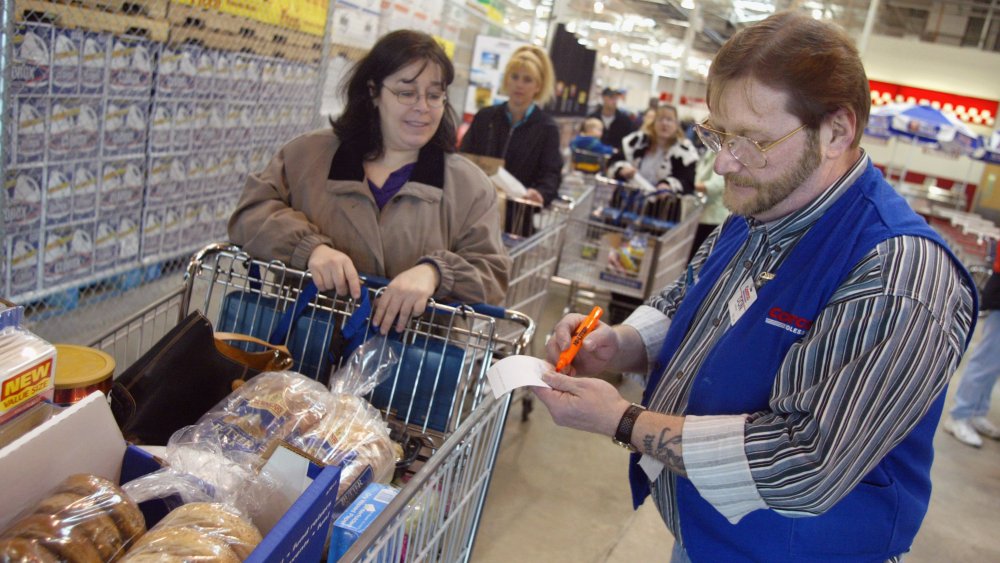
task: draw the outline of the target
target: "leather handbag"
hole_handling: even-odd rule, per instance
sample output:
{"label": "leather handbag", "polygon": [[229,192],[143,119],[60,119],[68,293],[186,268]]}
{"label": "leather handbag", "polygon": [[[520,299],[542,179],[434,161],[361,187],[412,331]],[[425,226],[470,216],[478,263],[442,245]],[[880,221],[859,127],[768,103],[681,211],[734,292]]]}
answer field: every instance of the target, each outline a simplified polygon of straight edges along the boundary
{"label": "leather handbag", "polygon": [[[279,371],[291,368],[293,363],[286,347],[273,345],[248,335],[229,333],[214,333],[210,320],[195,310],[164,336],[147,352],[117,378],[110,393],[112,411],[127,440],[139,444],[164,445],[176,430],[193,423],[246,380],[264,371]],[[242,346],[263,351],[247,351],[230,342],[247,343]]]}

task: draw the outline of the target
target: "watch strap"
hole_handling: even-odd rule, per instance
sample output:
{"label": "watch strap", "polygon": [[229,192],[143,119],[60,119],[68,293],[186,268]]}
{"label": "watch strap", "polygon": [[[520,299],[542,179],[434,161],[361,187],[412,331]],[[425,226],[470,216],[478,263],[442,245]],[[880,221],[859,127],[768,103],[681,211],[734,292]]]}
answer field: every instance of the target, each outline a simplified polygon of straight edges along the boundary
{"label": "watch strap", "polygon": [[636,452],[638,450],[631,443],[633,430],[637,419],[640,414],[646,410],[645,408],[640,405],[633,403],[626,410],[622,416],[612,440],[616,444]]}

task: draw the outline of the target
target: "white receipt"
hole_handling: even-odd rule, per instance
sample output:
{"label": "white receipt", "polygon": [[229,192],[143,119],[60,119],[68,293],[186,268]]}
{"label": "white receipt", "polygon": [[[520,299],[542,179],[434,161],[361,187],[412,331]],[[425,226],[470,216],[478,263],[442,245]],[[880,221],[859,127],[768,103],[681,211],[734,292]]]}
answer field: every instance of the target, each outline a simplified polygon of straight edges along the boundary
{"label": "white receipt", "polygon": [[515,198],[522,198],[527,194],[527,190],[525,186],[507,170],[501,166],[491,178],[495,185],[502,189],[508,197]]}
{"label": "white receipt", "polygon": [[499,398],[506,393],[520,387],[529,386],[539,386],[547,388],[551,387],[540,378],[545,371],[553,371],[554,367],[546,361],[529,356],[515,355],[503,359],[491,366],[487,372],[487,376],[495,398]]}

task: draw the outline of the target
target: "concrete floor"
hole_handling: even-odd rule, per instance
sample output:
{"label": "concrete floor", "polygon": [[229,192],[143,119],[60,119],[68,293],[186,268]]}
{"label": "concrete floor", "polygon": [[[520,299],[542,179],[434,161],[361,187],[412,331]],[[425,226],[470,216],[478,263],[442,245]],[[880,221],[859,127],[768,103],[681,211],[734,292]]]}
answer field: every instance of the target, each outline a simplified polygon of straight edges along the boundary
{"label": "concrete floor", "polygon": [[[650,502],[632,512],[627,481],[627,452],[613,445],[609,438],[556,427],[540,402],[525,423],[521,421],[522,405],[515,400],[508,420],[472,559],[476,563],[535,561],[551,563],[638,562],[668,561],[673,540]],[[932,471],[934,490],[929,511],[911,552],[905,558],[906,563],[971,562],[1000,561],[1000,442],[988,440],[980,450],[965,446],[940,429],[935,440],[936,460]],[[550,331],[565,301],[565,291],[553,285],[545,314],[540,320],[538,333],[541,338]],[[627,380],[620,387],[625,397],[636,400],[642,391],[636,383]],[[1000,425],[1000,392],[995,388],[991,420]],[[961,366],[953,381],[961,377]]]}

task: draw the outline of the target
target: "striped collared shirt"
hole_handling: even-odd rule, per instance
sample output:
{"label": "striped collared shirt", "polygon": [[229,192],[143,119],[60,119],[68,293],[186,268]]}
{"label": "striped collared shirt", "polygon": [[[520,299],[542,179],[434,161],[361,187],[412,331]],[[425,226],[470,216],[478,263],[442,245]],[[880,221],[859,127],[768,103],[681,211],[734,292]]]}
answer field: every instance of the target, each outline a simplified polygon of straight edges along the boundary
{"label": "striped collared shirt", "polygon": [[[686,416],[682,439],[684,463],[689,478],[706,500],[733,524],[755,509],[770,509],[791,517],[822,514],[851,490],[923,417],[958,365],[972,321],[972,295],[944,250],[924,238],[904,236],[882,242],[859,262],[831,298],[804,338],[790,349],[775,377],[770,398],[770,410],[734,416]],[[851,169],[817,199],[789,216],[765,224],[751,220],[748,238],[711,289],[665,373],[683,375],[662,378],[650,401],[650,410],[683,415],[694,378],[712,347],[730,326],[727,304],[741,284],[766,272],[775,272],[805,233],[863,173],[869,160],[864,153]],[[688,287],[684,275],[638,309],[624,322],[639,331],[652,366],[673,316]],[[675,497],[675,477],[665,470],[652,486],[654,500],[672,534],[682,541]],[[720,232],[715,230],[690,263],[697,274]]]}

